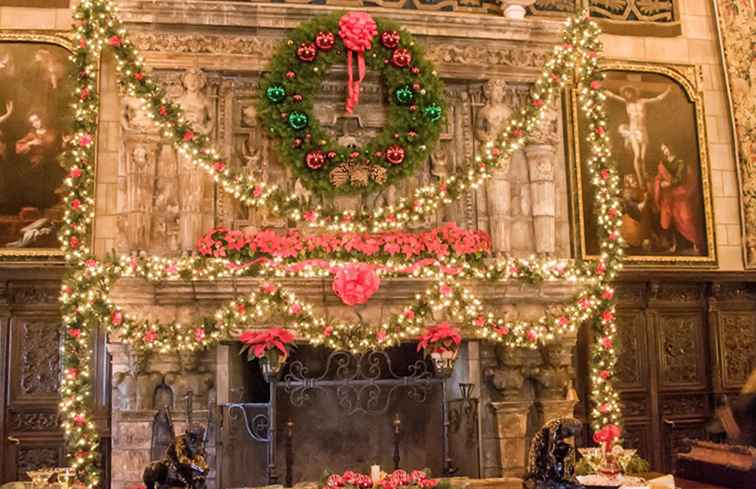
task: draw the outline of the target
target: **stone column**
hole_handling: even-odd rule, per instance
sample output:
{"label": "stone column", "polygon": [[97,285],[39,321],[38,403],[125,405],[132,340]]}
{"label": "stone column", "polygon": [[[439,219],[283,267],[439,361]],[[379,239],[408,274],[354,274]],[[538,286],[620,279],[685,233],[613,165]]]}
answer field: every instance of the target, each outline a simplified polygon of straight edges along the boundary
{"label": "stone column", "polygon": [[578,401],[575,399],[566,399],[564,400],[541,400],[537,401],[537,406],[541,415],[542,425],[553,419],[566,417],[570,418],[574,418],[574,409]]}
{"label": "stone column", "polygon": [[491,402],[491,406],[495,414],[496,420],[496,435],[498,440],[502,467],[502,477],[521,477],[525,475],[526,470],[528,413],[532,404],[530,401],[504,401],[502,402]]}
{"label": "stone column", "polygon": [[508,166],[504,169],[498,169],[494,170],[491,177],[486,182],[485,188],[488,212],[489,228],[493,251],[499,253],[508,253],[511,249],[510,231],[511,227],[511,183],[509,179],[509,170]]}
{"label": "stone column", "polygon": [[536,144],[525,147],[525,153],[527,158],[530,178],[531,200],[536,252],[540,254],[554,254],[556,247],[556,200],[554,178],[554,163],[556,152],[554,146],[549,144]]}

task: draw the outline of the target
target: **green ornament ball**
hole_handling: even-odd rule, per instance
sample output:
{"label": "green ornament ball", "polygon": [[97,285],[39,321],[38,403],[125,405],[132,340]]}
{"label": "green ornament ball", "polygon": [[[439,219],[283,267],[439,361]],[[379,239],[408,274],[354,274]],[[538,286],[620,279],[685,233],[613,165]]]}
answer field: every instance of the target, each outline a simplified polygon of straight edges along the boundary
{"label": "green ornament ball", "polygon": [[394,95],[397,102],[402,105],[408,105],[413,101],[414,97],[414,93],[412,89],[409,85],[405,85],[400,87],[395,90]]}
{"label": "green ornament ball", "polygon": [[442,116],[442,109],[439,105],[434,103],[424,108],[423,111],[424,116],[430,120],[430,121],[435,122],[439,120]]}
{"label": "green ornament ball", "polygon": [[276,104],[281,102],[285,99],[286,95],[286,90],[280,85],[270,85],[266,90],[266,96],[269,101]]}
{"label": "green ornament ball", "polygon": [[309,120],[307,115],[304,112],[294,111],[289,114],[288,119],[288,123],[293,129],[298,130],[304,129],[308,124]]}

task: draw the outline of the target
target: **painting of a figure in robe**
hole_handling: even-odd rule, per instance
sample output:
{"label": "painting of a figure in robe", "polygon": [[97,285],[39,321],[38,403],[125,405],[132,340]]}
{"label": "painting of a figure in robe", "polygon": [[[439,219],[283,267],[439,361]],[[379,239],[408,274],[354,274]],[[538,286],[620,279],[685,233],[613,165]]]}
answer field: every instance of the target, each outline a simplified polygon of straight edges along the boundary
{"label": "painting of a figure in robe", "polygon": [[57,235],[63,214],[63,180],[65,172],[59,161],[63,140],[69,130],[72,114],[73,81],[68,75],[69,51],[52,43],[4,41],[0,40],[0,255],[29,255],[44,254],[46,249],[52,254],[58,246]]}
{"label": "painting of a figure in robe", "polygon": [[[622,203],[621,215],[622,219],[621,233],[626,247],[626,257],[638,263],[687,262],[711,265],[715,260],[710,197],[709,176],[706,148],[703,144],[704,130],[701,96],[690,83],[675,77],[675,70],[647,70],[607,69],[603,87],[605,95],[612,155],[619,171]],[[573,100],[573,119],[577,121],[576,142],[580,224],[582,252],[587,256],[600,255],[599,242],[593,210],[595,196],[585,164],[589,153],[582,137],[586,121],[579,112],[578,101]]]}

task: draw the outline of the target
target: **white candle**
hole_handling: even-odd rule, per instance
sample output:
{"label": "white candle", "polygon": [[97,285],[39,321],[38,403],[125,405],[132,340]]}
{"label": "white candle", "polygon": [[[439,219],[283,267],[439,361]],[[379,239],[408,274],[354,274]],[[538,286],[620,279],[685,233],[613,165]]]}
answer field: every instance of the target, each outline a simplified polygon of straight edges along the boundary
{"label": "white candle", "polygon": [[375,483],[377,483],[380,479],[380,466],[378,465],[372,465],[370,469],[371,480]]}

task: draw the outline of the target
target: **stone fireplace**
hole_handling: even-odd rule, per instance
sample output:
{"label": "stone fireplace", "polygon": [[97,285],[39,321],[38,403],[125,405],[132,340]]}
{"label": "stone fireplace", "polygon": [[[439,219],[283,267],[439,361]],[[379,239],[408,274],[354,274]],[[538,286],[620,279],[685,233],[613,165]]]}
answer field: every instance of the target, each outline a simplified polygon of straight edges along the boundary
{"label": "stone fireplace", "polygon": [[[211,350],[186,356],[169,352],[138,358],[114,336],[109,346],[113,361],[112,397],[113,455],[113,487],[120,489],[140,481],[142,468],[156,455],[149,453],[161,436],[154,423],[160,407],[167,406],[172,413],[175,433],[182,434],[187,418],[185,395],[192,391],[192,419],[209,427],[208,448],[212,469],[210,483],[212,487],[253,487],[267,484],[266,444],[251,440],[237,411],[229,412],[232,403],[269,403],[270,390],[255,362],[248,363],[233,338]],[[575,338],[566,338],[541,350],[504,350],[467,340],[452,376],[445,383],[450,424],[448,453],[457,475],[477,477],[523,476],[528,436],[547,418],[570,415],[574,406],[572,352]],[[294,391],[281,385],[277,388],[276,425],[276,471],[279,483],[286,482],[287,430],[292,430],[293,483],[319,479],[323,469],[367,468],[376,462],[385,468],[393,468],[395,418],[400,420],[399,457],[402,468],[429,467],[436,474],[442,474],[442,393],[440,381],[430,384],[418,403],[406,386],[372,400],[370,394],[338,393],[337,387]],[[158,286],[124,278],[116,287],[112,297],[130,313],[163,320],[209,314],[216,305],[254,287],[255,279],[187,284],[167,283]],[[512,317],[535,318],[551,305],[561,302],[575,293],[572,286],[549,282],[538,288],[504,284],[497,287],[478,287],[477,293],[489,304],[507,311]],[[367,321],[380,321],[427,285],[419,280],[387,279],[362,314]],[[301,379],[335,379],[336,359],[327,373],[329,351],[300,346],[287,363]],[[349,313],[336,297],[321,291],[329,284],[316,280],[293,280],[285,285],[332,317]],[[398,377],[410,375],[409,365],[420,360],[412,344],[389,351],[392,373]],[[459,384],[473,384],[469,402],[463,399]],[[254,429],[253,419],[265,409],[251,407],[247,413],[250,426]],[[378,359],[380,375],[383,380],[391,375],[384,360]]]}

